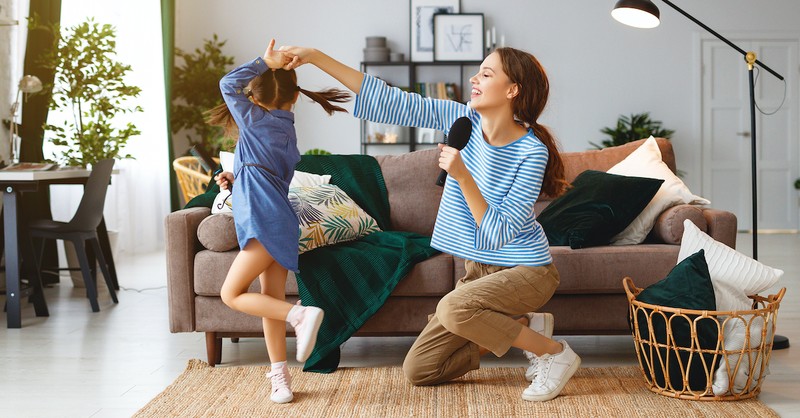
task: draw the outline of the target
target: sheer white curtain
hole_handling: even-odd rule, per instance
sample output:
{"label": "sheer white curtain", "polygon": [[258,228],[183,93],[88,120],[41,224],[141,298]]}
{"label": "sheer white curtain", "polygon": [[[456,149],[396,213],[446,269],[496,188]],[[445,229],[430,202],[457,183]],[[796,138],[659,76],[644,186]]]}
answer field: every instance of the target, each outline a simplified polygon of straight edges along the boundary
{"label": "sheer white curtain", "polygon": [[[65,27],[83,22],[87,18],[92,16],[97,23],[107,23],[116,27],[118,60],[133,67],[126,81],[143,89],[137,103],[145,110],[131,119],[143,134],[130,139],[126,151],[136,158],[131,160],[118,160],[114,168],[119,172],[113,175],[106,202],[105,217],[108,228],[118,232],[116,248],[118,258],[128,255],[158,251],[164,248],[163,219],[169,211],[169,166],[167,148],[160,8],[160,0],[143,0],[123,2],[102,0],[62,0],[61,24]],[[82,194],[81,186],[53,186],[51,190],[51,204],[54,220],[68,220],[74,213]],[[44,154],[47,158],[57,151],[45,138]],[[51,111],[49,118],[51,123],[65,117]]]}

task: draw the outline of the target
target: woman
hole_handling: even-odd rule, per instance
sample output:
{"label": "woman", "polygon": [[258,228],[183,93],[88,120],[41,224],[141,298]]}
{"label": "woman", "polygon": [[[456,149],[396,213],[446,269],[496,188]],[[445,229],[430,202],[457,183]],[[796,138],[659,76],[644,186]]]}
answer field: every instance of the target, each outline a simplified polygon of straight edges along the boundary
{"label": "woman", "polygon": [[314,49],[282,46],[281,51],[292,58],[289,69],[309,62],[336,78],[357,95],[354,116],[375,122],[438,129],[446,132],[457,118],[467,116],[472,122],[472,136],[462,151],[440,144],[439,166],[448,172],[431,244],[434,248],[465,259],[466,275],[440,302],[435,313],[408,353],[403,366],[405,374],[413,385],[431,385],[449,381],[479,367],[479,356],[487,351],[501,357],[512,345],[531,353],[532,363],[526,376],[533,381],[521,396],[528,401],[545,401],[556,397],[580,365],[580,359],[565,342],[550,339],[552,320],[547,328],[536,324],[547,316],[528,314],[517,320],[512,318],[538,309],[550,299],[559,283],[559,274],[553,265],[546,236],[535,218],[533,206],[541,191],[555,197],[565,190],[564,168],[555,140],[546,128],[536,122],[547,102],[549,86],[545,72],[533,55],[511,48],[500,48],[485,58],[477,74],[470,78],[472,89],[469,104],[427,98],[390,87],[380,80],[349,67]]}

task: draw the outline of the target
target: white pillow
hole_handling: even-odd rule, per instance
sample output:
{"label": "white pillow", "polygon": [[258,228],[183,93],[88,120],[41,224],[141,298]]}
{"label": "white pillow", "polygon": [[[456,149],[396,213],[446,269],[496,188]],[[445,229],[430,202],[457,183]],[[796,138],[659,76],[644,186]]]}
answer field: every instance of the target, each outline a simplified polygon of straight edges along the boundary
{"label": "white pillow", "polygon": [[[753,379],[748,388],[748,392],[757,386],[761,372],[762,366],[766,361],[763,350],[758,350],[761,343],[764,324],[764,316],[742,315],[743,316],[730,318],[724,323],[723,330],[724,337],[723,346],[726,351],[738,351],[744,354],[728,354],[727,363],[721,360],[714,376],[712,388],[714,395],[720,396],[728,393],[737,394],[743,393],[746,387],[752,363]],[[767,330],[766,341],[773,341],[773,322],[769,321]],[[733,384],[729,391],[729,370],[734,379]],[[725,317],[718,317],[719,322],[725,321]],[[768,368],[763,375],[769,374]],[[749,337],[746,335],[749,327]],[[740,362],[738,358],[743,355]],[[746,346],[750,347],[744,351]]]}
{"label": "white pillow", "polygon": [[[211,214],[226,213],[232,213],[232,198],[230,189],[227,190],[221,190],[216,196],[211,208]],[[223,171],[233,172],[234,160],[234,153],[230,152],[221,151],[219,155],[221,167]]]}
{"label": "white pillow", "polygon": [[652,229],[658,216],[666,209],[681,204],[690,204],[709,205],[709,201],[699,196],[694,195],[663,161],[661,152],[654,137],[650,136],[644,143],[626,158],[611,168],[607,172],[613,174],[661,179],[665,180],[651,201],[635,219],[621,232],[611,239],[611,245],[634,245],[643,242],[648,234]]}
{"label": "white pillow", "polygon": [[750,310],[753,302],[747,296],[761,293],[776,284],[784,272],[780,270],[765,265],[715,240],[703,232],[687,218],[684,222],[684,230],[678,258],[678,263],[701,249],[705,249],[705,256],[715,293],[716,305],[717,310],[724,311]]}
{"label": "white pillow", "polygon": [[303,187],[312,187],[330,183],[331,175],[319,175],[311,173],[295,170],[293,177],[290,183],[290,188]]}
{"label": "white pillow", "polygon": [[[684,231],[678,258],[678,262],[704,248],[710,275],[715,292],[716,309],[720,311],[752,310],[752,301],[747,296],[761,293],[776,284],[784,272],[765,265],[715,240],[703,232],[687,218],[684,222]],[[712,389],[716,395],[722,395],[728,392],[729,383],[728,374],[729,368],[734,376],[733,393],[741,393],[745,387],[749,373],[751,361],[758,362],[754,366],[754,378],[760,374],[762,357],[751,354],[742,358],[737,369],[740,355],[729,355],[727,363],[721,360],[715,374]],[[763,318],[745,314],[742,319],[734,318],[729,320],[723,328],[723,348],[727,351],[742,350],[746,343],[746,334],[748,326],[750,331],[749,347],[754,348],[761,344],[761,335],[763,328]],[[772,339],[772,322],[768,326],[768,341]],[[750,388],[754,388],[757,382],[751,382]],[[718,317],[718,321],[723,321],[726,317]]]}

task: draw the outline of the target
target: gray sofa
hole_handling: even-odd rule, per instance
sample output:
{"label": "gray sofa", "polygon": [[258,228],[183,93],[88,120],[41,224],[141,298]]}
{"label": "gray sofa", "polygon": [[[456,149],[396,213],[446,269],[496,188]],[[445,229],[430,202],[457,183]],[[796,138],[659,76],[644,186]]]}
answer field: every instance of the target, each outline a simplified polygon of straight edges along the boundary
{"label": "gray sofa", "polygon": [[[562,280],[559,289],[543,310],[555,314],[555,333],[560,335],[575,334],[628,334],[627,313],[628,305],[621,283],[624,277],[631,276],[638,287],[644,287],[663,278],[676,263],[684,219],[689,218],[716,240],[734,248],[736,237],[736,218],[732,213],[698,206],[680,205],[662,212],[646,243],[629,246],[603,246],[576,250],[560,246],[550,247]],[[170,331],[175,332],[202,332],[206,334],[208,362],[212,365],[221,363],[222,339],[261,335],[261,320],[232,310],[221,302],[219,292],[228,269],[238,250],[231,216],[211,215],[207,207],[178,210],[165,219]],[[463,260],[447,254],[439,254],[417,265],[398,285],[387,301],[356,335],[382,335],[387,336],[416,335],[422,330],[441,297],[453,289],[455,282],[465,274]],[[437,160],[438,150],[432,149],[399,155],[377,156],[387,188],[394,229],[431,235],[442,189],[433,183],[438,173]],[[587,169],[606,171],[637,148],[642,140],[617,147],[563,154],[568,181]],[[675,172],[674,154],[669,140],[658,139],[665,163]],[[287,301],[297,300],[297,285],[291,272],[287,284]],[[538,214],[550,201],[544,195],[534,208]],[[258,280],[249,289],[258,293]]]}

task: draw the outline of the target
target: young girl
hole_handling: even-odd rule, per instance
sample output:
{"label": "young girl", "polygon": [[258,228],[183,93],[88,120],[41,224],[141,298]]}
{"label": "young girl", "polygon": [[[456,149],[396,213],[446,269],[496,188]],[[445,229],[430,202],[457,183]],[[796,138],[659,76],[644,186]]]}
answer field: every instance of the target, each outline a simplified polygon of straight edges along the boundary
{"label": "young girl", "polygon": [[[309,62],[337,79],[357,94],[354,115],[374,122],[439,129],[446,132],[457,118],[467,116],[472,122],[472,136],[463,151],[440,144],[439,166],[448,172],[431,243],[434,248],[465,259],[466,275],[438,304],[436,312],[407,355],[403,367],[406,376],[414,385],[431,385],[449,381],[479,367],[479,355],[489,351],[501,357],[512,345],[532,353],[531,366],[526,376],[533,381],[521,394],[524,400],[543,401],[556,397],[580,365],[580,359],[565,342],[551,340],[552,316],[532,313],[549,301],[559,283],[559,274],[553,265],[547,239],[532,209],[541,191],[552,197],[560,195],[565,187],[564,169],[555,139],[538,121],[547,101],[549,86],[545,72],[533,55],[511,48],[500,48],[485,58],[477,74],[471,77],[471,99],[468,105],[452,101],[430,99],[389,86],[380,80],[346,66],[312,48],[286,47],[280,49],[293,57],[290,69]],[[525,314],[519,321],[512,318]]]}
{"label": "young girl", "polygon": [[[221,290],[221,298],[230,308],[262,318],[266,344],[271,364],[271,400],[279,404],[292,401],[291,379],[286,362],[285,321],[296,329],[297,361],[304,362],[312,352],[324,312],[316,307],[293,305],[285,301],[285,283],[288,270],[298,271],[298,220],[287,196],[295,165],[300,160],[292,110],[300,92],[321,105],[330,114],[344,109],[329,102],[345,102],[351,95],[340,90],[332,89],[320,92],[310,92],[298,87],[294,70],[287,67],[291,59],[284,53],[272,50],[275,42],[272,38],[264,55],[233,70],[219,82],[225,103],[211,110],[208,119],[209,124],[225,127],[227,136],[238,137],[234,163],[233,213],[240,250],[227,275]],[[257,276],[260,280],[261,293],[247,293],[248,288]],[[226,187],[233,179],[221,177],[216,180]]]}

